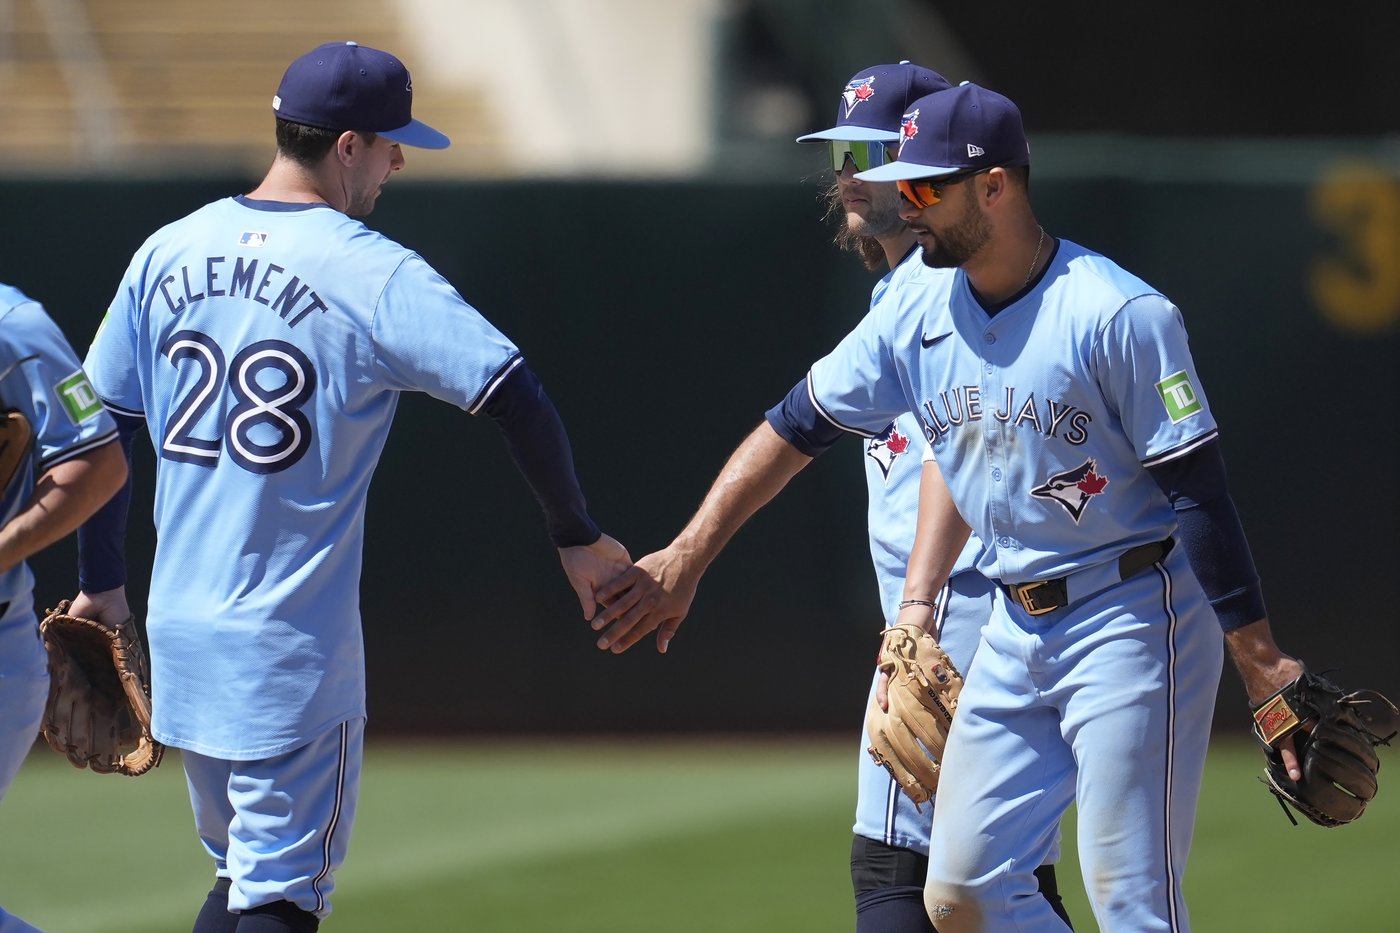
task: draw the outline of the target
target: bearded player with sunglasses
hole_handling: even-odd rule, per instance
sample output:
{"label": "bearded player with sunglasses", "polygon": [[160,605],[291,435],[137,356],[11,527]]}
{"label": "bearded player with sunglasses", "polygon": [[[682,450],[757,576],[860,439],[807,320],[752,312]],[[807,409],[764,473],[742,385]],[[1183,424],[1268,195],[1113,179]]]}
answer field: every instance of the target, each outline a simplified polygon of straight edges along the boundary
{"label": "bearded player with sunglasses", "polygon": [[[637,568],[599,590],[603,623],[616,622],[600,639],[599,646],[622,652],[659,626],[658,647],[663,651],[688,612],[701,575],[734,533],[801,469],[848,432],[819,412],[804,378],[731,456],[693,520],[667,548],[638,561]],[[855,175],[894,160],[902,116],[914,99],[951,87],[940,74],[907,62],[869,67],[855,74],[842,90],[835,127],[799,137],[799,142],[825,145],[835,180],[827,191],[828,217],[841,221],[836,244],[859,254],[869,270],[888,269],[872,290],[872,310],[899,293],[908,275],[926,273],[913,233],[899,215],[900,199],[895,184],[863,182]],[[858,751],[858,796],[851,859],[857,933],[930,933],[933,929],[923,903],[933,805],[918,807],[865,751],[871,739],[862,731]],[[917,417],[905,411],[875,430],[859,432],[869,497],[868,524],[885,625],[895,624],[917,516],[923,431]],[[937,636],[959,670],[967,671],[992,602],[992,584],[974,568],[981,545],[971,539],[949,581],[937,598]],[[1045,896],[1062,913],[1052,865],[1045,864],[1036,873]],[[877,670],[872,676],[872,697],[881,677]]]}
{"label": "bearded player with sunglasses", "polygon": [[[972,533],[984,544],[976,566],[998,586],[947,744],[931,840],[925,904],[940,933],[978,930],[1059,931],[1064,924],[1038,896],[1032,869],[1047,858],[1054,828],[1071,802],[1077,807],[1081,865],[1098,924],[1105,930],[1188,930],[1182,886],[1223,657],[1221,630],[1252,702],[1258,703],[1297,678],[1302,666],[1275,646],[1249,548],[1227,489],[1215,424],[1192,359],[1180,311],[1160,292],[1101,255],[1047,234],[1030,208],[1028,147],[1017,107],[1001,94],[967,84],[921,98],[905,112],[898,159],[855,175],[858,181],[897,183],[927,270],[878,307],[809,374],[814,401],[836,423],[871,431],[908,409],[918,412],[927,441],[918,525],[898,620],[933,629],[932,602]],[[1295,782],[1299,776],[1291,738],[1279,746]]]}

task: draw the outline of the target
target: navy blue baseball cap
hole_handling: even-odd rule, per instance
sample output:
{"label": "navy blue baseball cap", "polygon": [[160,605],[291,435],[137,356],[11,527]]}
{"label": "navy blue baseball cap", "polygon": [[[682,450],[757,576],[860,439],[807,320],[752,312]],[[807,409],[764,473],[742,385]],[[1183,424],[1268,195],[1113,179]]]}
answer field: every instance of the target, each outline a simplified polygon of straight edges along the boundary
{"label": "navy blue baseball cap", "polygon": [[295,123],[328,130],[357,130],[375,132],[399,144],[430,149],[444,149],[450,145],[449,137],[411,117],[412,83],[407,67],[389,53],[352,42],[324,44],[297,59],[287,68],[272,104],[278,118]]}
{"label": "navy blue baseball cap", "polygon": [[900,146],[897,160],[856,174],[855,178],[869,183],[935,177],[999,166],[1030,164],[1029,149],[1018,108],[1005,96],[966,81],[958,87],[917,99],[902,117]]}
{"label": "navy blue baseball cap", "polygon": [[876,65],[858,72],[847,83],[838,104],[836,126],[799,137],[797,142],[846,141],[898,141],[901,116],[913,100],[952,87],[951,83],[939,73],[906,61],[893,64]]}

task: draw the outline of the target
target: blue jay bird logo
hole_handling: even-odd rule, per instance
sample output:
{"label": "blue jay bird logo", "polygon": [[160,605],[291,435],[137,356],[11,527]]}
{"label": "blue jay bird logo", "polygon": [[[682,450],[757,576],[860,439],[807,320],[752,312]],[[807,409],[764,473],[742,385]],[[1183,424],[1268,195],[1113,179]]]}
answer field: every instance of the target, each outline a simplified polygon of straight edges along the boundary
{"label": "blue jay bird logo", "polygon": [[899,432],[893,421],[881,434],[871,439],[867,447],[867,453],[879,466],[887,482],[894,460],[908,450],[910,438]]}
{"label": "blue jay bird logo", "polygon": [[908,141],[918,134],[919,130],[917,123],[920,112],[918,108],[909,113],[903,114],[901,121],[899,147],[900,153]]}
{"label": "blue jay bird logo", "polygon": [[858,78],[848,83],[842,95],[845,106],[845,115],[848,119],[856,106],[863,102],[871,99],[874,95],[873,85],[875,77],[871,76],[864,78]]}
{"label": "blue jay bird logo", "polygon": [[1108,477],[1098,474],[1096,460],[1091,458],[1077,468],[1053,475],[1042,485],[1031,490],[1031,496],[1051,500],[1062,506],[1077,525],[1081,518],[1089,501],[1095,496],[1101,494],[1109,482]]}

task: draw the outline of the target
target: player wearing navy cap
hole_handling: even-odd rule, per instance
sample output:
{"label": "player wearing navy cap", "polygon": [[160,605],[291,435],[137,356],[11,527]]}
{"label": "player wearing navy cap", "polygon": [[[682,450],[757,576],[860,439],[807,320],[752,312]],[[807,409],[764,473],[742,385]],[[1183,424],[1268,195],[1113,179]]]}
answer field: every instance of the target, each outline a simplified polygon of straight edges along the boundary
{"label": "player wearing navy cap", "polygon": [[[600,612],[595,628],[618,619],[600,640],[600,646],[621,652],[660,625],[659,646],[663,651],[687,613],[702,574],[741,525],[803,467],[845,433],[841,426],[821,417],[811,402],[808,382],[804,378],[732,454],[694,518],[668,548],[639,560],[637,567],[599,592],[608,608]],[[847,82],[838,102],[834,127],[798,137],[799,142],[824,144],[836,178],[827,195],[831,214],[842,221],[837,243],[860,254],[870,269],[887,268],[871,294],[872,310],[897,294],[910,274],[923,270],[912,232],[899,216],[899,196],[895,185],[863,183],[854,174],[894,159],[902,116],[913,99],[951,87],[942,75],[906,61],[863,68]],[[865,750],[870,741],[862,728],[858,749],[858,792],[851,861],[858,933],[927,933],[933,929],[922,904],[933,807],[918,808]],[[922,430],[918,419],[907,411],[866,436],[860,450],[867,482],[869,538],[885,623],[892,625],[898,612],[917,514]],[[939,641],[961,671],[971,665],[979,631],[991,610],[991,583],[974,569],[980,546],[971,540],[954,573],[938,597]],[[1045,896],[1062,912],[1052,864],[1038,870]],[[872,694],[879,676],[872,672]]]}
{"label": "player wearing navy cap", "polygon": [[[1063,923],[1034,892],[1032,868],[1043,861],[1051,827],[1076,802],[1081,865],[1098,924],[1110,930],[1187,930],[1189,923],[1181,889],[1223,656],[1221,627],[1252,702],[1296,678],[1302,668],[1274,645],[1248,546],[1227,490],[1216,425],[1189,351],[1181,313],[1161,293],[1099,254],[1044,232],[1029,202],[1029,151],[1017,107],[1000,94],[966,84],[913,102],[906,114],[898,160],[857,175],[864,181],[895,181],[906,201],[902,212],[923,248],[924,275],[881,306],[810,372],[813,398],[830,419],[856,430],[877,431],[893,414],[915,409],[929,445],[921,491],[919,529],[905,584],[905,599],[932,599],[972,532],[985,544],[978,568],[998,584],[992,613],[964,688],[946,752],[932,831],[926,905],[938,930],[1062,931]],[[935,624],[926,606],[902,609],[899,621]]]}
{"label": "player wearing navy cap", "polygon": [[332,131],[352,125],[389,138],[399,144],[429,149],[444,149],[450,145],[449,137],[411,117],[412,80],[405,66],[389,53],[352,42],[325,44],[299,59],[287,70],[273,100],[273,109],[278,119],[295,124]]}
{"label": "player wearing navy cap", "polygon": [[[49,689],[47,661],[33,601],[34,577],[25,560],[71,532],[111,497],[126,479],[126,465],[117,441],[117,429],[94,394],[74,352],[40,305],[13,287],[0,284],[0,418],[12,422],[0,442],[18,446],[1,454],[20,454],[13,473],[0,472],[0,711],[0,799],[5,793],[38,734]],[[0,932],[29,933],[37,928],[0,908]]]}
{"label": "player wearing navy cap", "polygon": [[[274,99],[278,151],[271,169],[252,193],[215,202],[153,234],[135,255],[87,357],[93,385],[129,435],[146,425],[160,462],[154,494],[158,544],[152,572],[147,627],[152,662],[153,732],[164,743],[181,749],[198,833],[214,862],[217,880],[195,922],[195,933],[312,931],[330,911],[335,869],[344,859],[357,802],[365,715],[364,661],[358,602],[367,490],[401,392],[420,391],[496,422],[517,465],[544,507],[550,536],[588,619],[595,609],[594,586],[627,565],[626,551],[591,521],[573,471],[571,449],[558,415],[517,348],[416,254],[352,219],[371,212],[384,183],[405,165],[401,145],[443,148],[448,138],[411,117],[412,84],[407,69],[390,54],[351,43],[323,45],[290,64]],[[79,614],[125,617],[126,603],[120,536],[126,503],[120,496],[82,529]]]}

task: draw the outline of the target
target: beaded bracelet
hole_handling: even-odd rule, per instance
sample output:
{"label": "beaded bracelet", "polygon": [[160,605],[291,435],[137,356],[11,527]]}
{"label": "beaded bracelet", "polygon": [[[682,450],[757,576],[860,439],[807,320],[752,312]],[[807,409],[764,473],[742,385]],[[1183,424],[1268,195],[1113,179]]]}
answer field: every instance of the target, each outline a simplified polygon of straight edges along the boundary
{"label": "beaded bracelet", "polygon": [[924,606],[930,608],[936,608],[937,604],[931,601],[920,599],[911,599],[899,602],[898,609],[902,610],[911,606]]}

